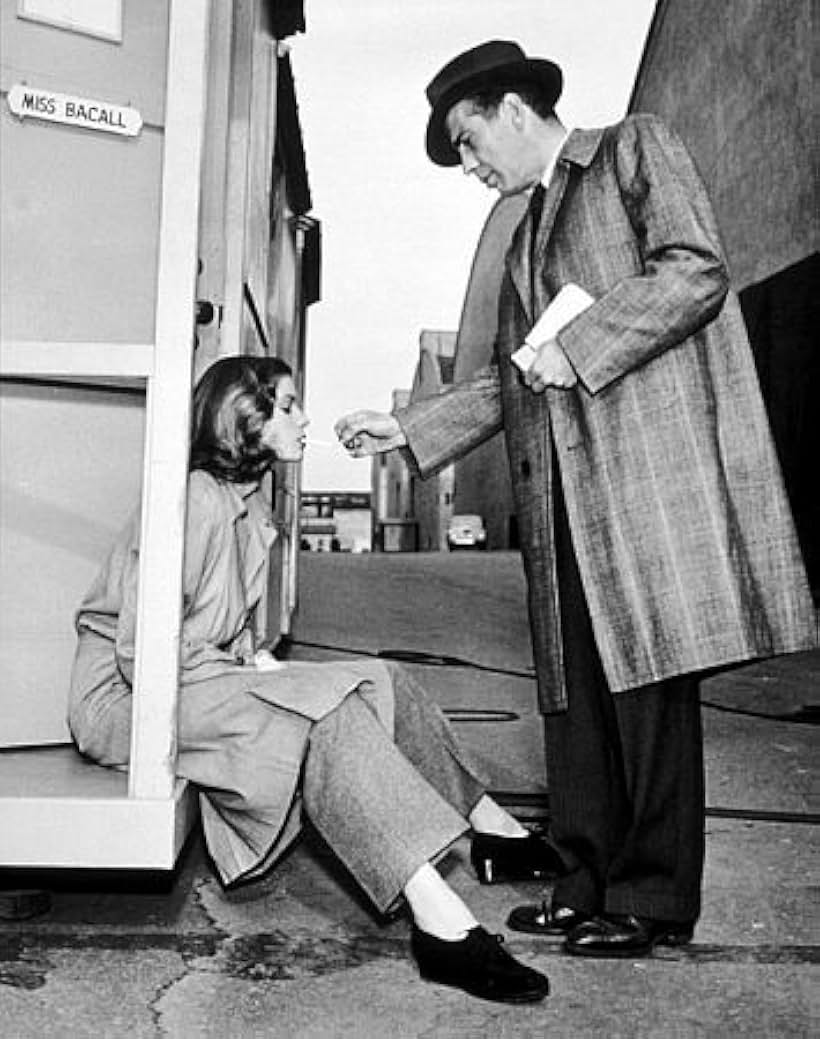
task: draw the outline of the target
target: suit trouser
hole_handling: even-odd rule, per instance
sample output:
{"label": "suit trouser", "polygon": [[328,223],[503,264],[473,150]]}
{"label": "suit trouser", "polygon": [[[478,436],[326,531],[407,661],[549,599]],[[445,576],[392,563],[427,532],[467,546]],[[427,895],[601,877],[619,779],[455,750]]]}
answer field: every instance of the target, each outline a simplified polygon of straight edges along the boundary
{"label": "suit trouser", "polygon": [[570,871],[556,882],[552,901],[589,913],[633,914],[658,920],[694,921],[699,914],[704,851],[704,793],[703,750],[698,682],[689,675],[613,694],[608,687],[596,645],[573,547],[556,466],[555,526],[568,710],[544,717],[552,819],[551,834]]}
{"label": "suit trouser", "polygon": [[466,817],[486,790],[443,714],[405,670],[392,664],[395,696],[395,719],[393,737],[358,693],[353,693],[312,728],[303,777],[304,807],[308,818],[381,912],[391,908],[418,867],[434,859],[470,827]]}

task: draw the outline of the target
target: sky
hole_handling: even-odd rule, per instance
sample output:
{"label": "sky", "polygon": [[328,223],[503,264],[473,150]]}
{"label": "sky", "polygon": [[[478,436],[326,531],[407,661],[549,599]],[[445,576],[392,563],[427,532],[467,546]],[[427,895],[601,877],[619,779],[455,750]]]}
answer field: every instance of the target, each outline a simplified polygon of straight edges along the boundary
{"label": "sky", "polygon": [[306,32],[291,39],[291,56],[315,217],[322,225],[322,298],[308,311],[305,407],[312,421],[307,435],[320,443],[309,444],[303,467],[303,487],[308,490],[361,490],[370,488],[370,461],[349,459],[335,443],[332,425],[343,413],[360,408],[390,411],[392,390],[411,387],[422,329],[456,330],[475,248],[485,219],[497,195],[457,168],[439,169],[427,159],[424,143],[429,107],[423,90],[438,70],[458,53],[492,38],[516,40],[529,56],[550,58],[564,69],[564,90],[555,110],[566,126],[591,127],[614,122],[625,114],[656,0],[329,0],[305,0]]}

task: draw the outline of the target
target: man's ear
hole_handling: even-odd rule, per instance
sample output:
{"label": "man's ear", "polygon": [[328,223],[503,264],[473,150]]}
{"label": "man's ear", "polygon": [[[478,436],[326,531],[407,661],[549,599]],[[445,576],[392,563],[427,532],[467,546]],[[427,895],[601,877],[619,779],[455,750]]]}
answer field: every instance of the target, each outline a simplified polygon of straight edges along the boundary
{"label": "man's ear", "polygon": [[514,92],[506,92],[502,99],[502,104],[506,106],[508,113],[513,125],[517,129],[523,128],[525,114],[524,109],[524,103],[520,95]]}

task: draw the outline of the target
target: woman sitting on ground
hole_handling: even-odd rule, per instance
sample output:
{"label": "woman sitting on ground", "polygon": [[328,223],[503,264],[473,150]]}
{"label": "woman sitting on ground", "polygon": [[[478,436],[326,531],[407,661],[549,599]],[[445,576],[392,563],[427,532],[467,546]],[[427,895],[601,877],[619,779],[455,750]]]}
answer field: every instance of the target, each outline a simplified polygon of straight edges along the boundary
{"label": "woman sitting on ground", "polygon": [[[229,357],[217,361],[202,377],[194,394],[185,550],[176,772],[201,791],[201,813],[208,850],[224,885],[248,880],[268,869],[297,835],[303,811],[382,914],[405,900],[413,919],[411,945],[422,975],[488,999],[530,1003],[547,995],[547,978],[512,958],[476,919],[431,863],[468,829],[474,830],[473,860],[489,882],[491,870],[532,877],[542,869],[550,849],[490,799],[443,714],[402,667],[384,662],[278,662],[268,653],[255,651],[257,606],[264,591],[265,565],[275,533],[259,488],[261,479],[274,461],[297,462],[302,458],[306,423],[288,366],[273,358]],[[71,684],[69,724],[81,753],[106,766],[125,767],[129,758],[140,522],[136,514],[122,533],[79,610],[76,623],[79,638]]]}

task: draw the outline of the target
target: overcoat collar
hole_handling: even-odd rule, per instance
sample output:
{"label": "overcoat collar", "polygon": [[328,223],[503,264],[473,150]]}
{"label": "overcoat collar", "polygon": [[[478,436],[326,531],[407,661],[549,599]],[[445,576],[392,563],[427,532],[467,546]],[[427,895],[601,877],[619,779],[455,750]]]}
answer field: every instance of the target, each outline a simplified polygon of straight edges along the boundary
{"label": "overcoat collar", "polygon": [[244,484],[224,483],[233,521],[239,538],[239,523],[247,518],[247,523],[243,525],[243,547],[241,555],[244,572],[243,577],[248,603],[255,603],[260,597],[270,549],[277,536],[277,531],[268,507],[262,500],[260,485],[257,481]]}
{"label": "overcoat collar", "polygon": [[[533,254],[537,265],[541,261],[551,234],[555,218],[569,180],[571,166],[588,167],[597,151],[603,131],[602,129],[588,130],[573,130],[564,143],[545,194],[542,214],[537,233],[536,247]],[[508,257],[509,272],[532,325],[537,319],[535,303],[531,298],[531,281],[529,265],[531,229],[529,221],[525,218],[520,223],[514,235]]]}
{"label": "overcoat collar", "polygon": [[226,496],[229,503],[233,519],[236,520],[248,513],[248,502],[259,489],[259,481],[252,481],[245,483],[234,483],[224,480],[223,485],[226,491]]}

